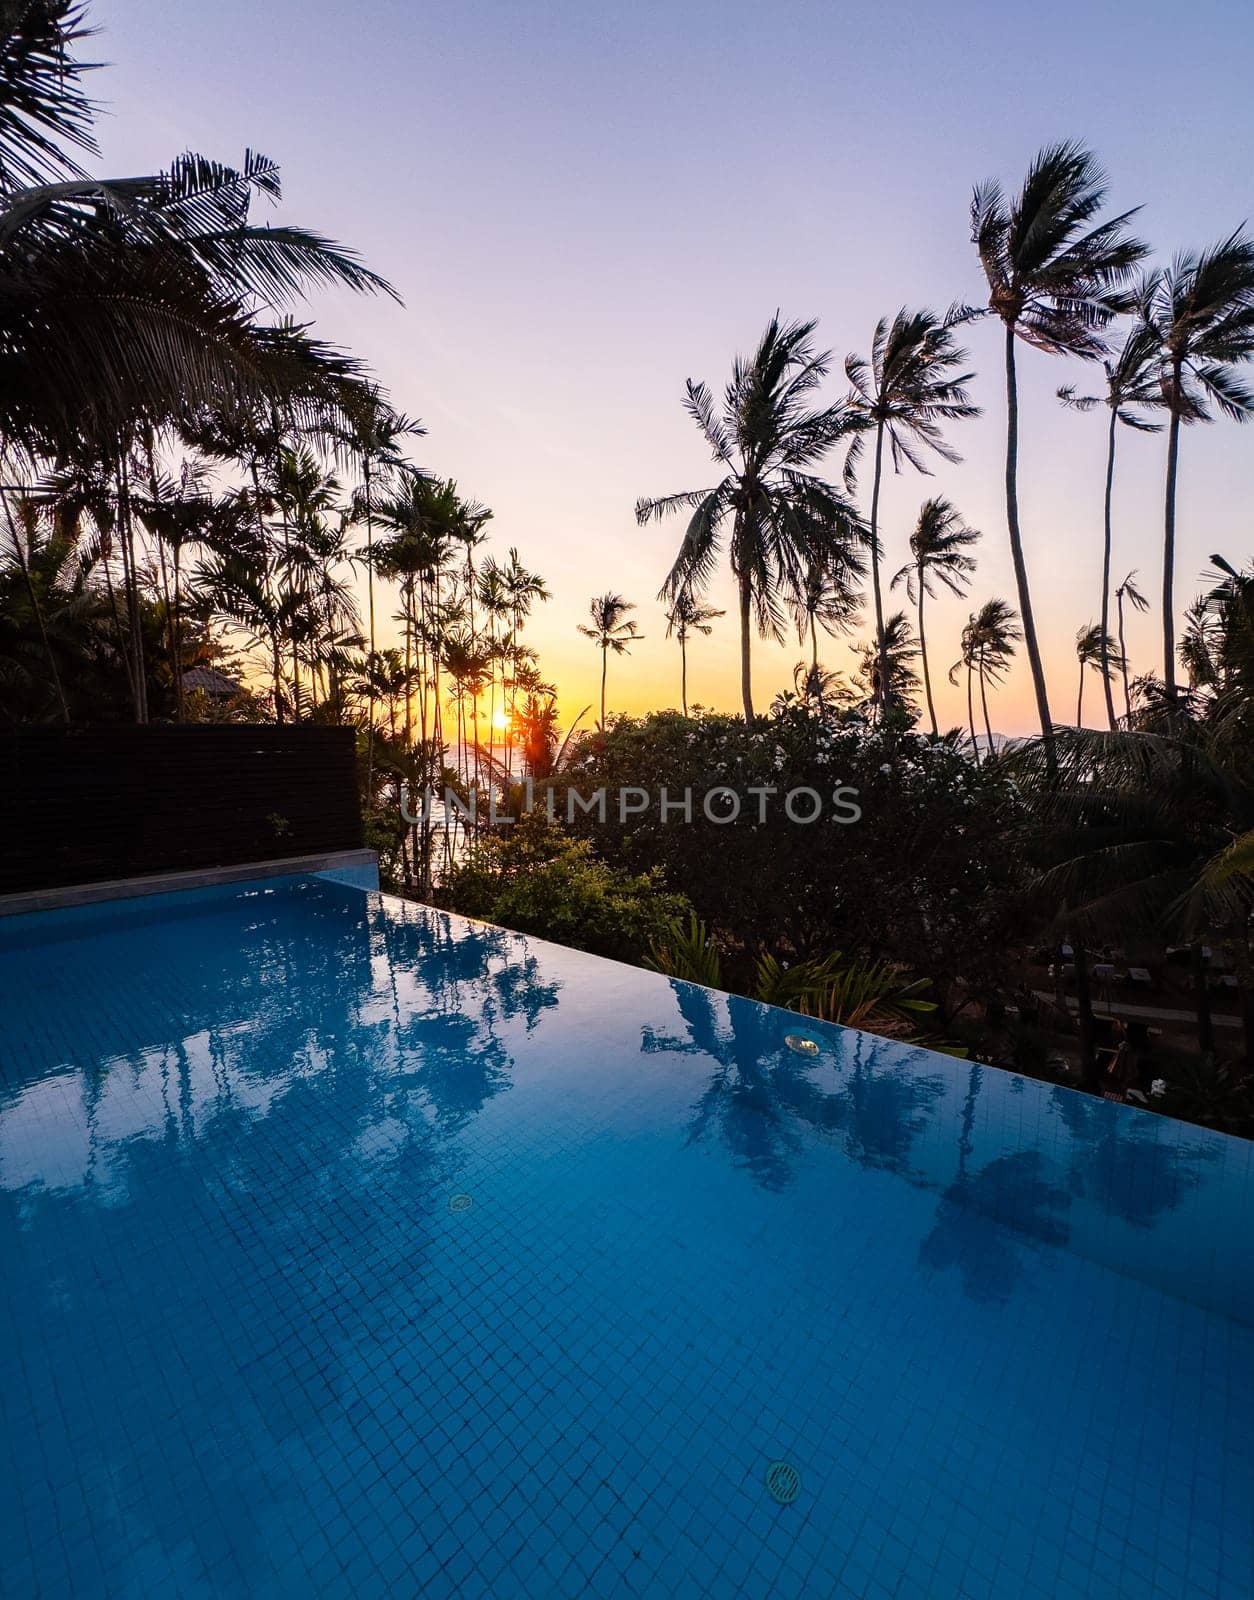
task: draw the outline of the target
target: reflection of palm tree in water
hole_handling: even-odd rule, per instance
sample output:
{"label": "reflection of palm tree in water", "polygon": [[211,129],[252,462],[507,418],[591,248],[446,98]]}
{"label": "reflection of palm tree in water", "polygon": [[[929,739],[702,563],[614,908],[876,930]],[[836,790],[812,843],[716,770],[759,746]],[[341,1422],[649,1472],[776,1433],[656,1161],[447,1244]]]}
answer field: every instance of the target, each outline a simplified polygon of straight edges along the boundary
{"label": "reflection of palm tree in water", "polygon": [[974,1146],[975,1112],[985,1069],[971,1065],[963,1111],[955,1179],[942,1193],[933,1228],[920,1246],[919,1260],[935,1270],[954,1266],[960,1270],[967,1293],[976,1300],[1004,1300],[1010,1296],[1021,1270],[1021,1251],[1015,1236],[1020,1233],[1037,1242],[1060,1245],[1068,1239],[1068,1226],[1055,1214],[1069,1205],[1066,1191],[1048,1181],[1043,1174],[1044,1159],[1038,1150],[1026,1150],[998,1156],[972,1175],[967,1168]]}
{"label": "reflection of palm tree in water", "polygon": [[[854,1031],[830,1035],[833,1051],[852,1051],[852,1070],[847,1081],[826,1089],[817,1074],[832,1071],[831,1059],[796,1056],[783,1043],[790,1023],[774,1009],[672,980],[672,987],[686,1030],[681,1037],[645,1028],[641,1048],[647,1052],[675,1052],[705,1056],[716,1064],[708,1083],[696,1103],[688,1135],[690,1144],[721,1136],[737,1164],[745,1167],[764,1188],[780,1188],[792,1178],[791,1162],[800,1149],[799,1124],[841,1137],[846,1152],[859,1163],[906,1173],[912,1145],[944,1090],[943,1077],[919,1075],[911,1063],[896,1060],[902,1046]],[[805,1028],[806,1020],[798,1016],[792,1026]]]}
{"label": "reflection of palm tree in water", "polygon": [[1094,1097],[1056,1088],[1052,1092],[1052,1104],[1074,1137],[1066,1176],[1071,1195],[1091,1199],[1101,1210],[1134,1226],[1148,1228],[1179,1204],[1187,1191],[1201,1182],[1201,1164],[1214,1158],[1210,1150],[1198,1145],[1186,1151],[1158,1142],[1156,1123],[1148,1127],[1146,1138],[1133,1132],[1134,1120],[1126,1111]]}
{"label": "reflection of palm tree in water", "polygon": [[[51,1338],[67,1344],[74,1319],[109,1327],[125,1308],[129,1340],[102,1348],[95,1363],[62,1374],[58,1398],[67,1415],[116,1411],[134,1385],[135,1352],[166,1350],[197,1302],[170,1286],[187,1286],[187,1253],[197,1254],[196,1282],[213,1300],[212,1316],[197,1328],[199,1359],[207,1372],[241,1369],[246,1377],[235,1408],[248,1426],[238,1437],[280,1440],[342,1426],[361,1351],[429,1313],[433,1302],[425,1271],[428,1209],[441,1205],[459,1167],[457,1132],[509,1081],[513,1063],[497,1026],[516,1016],[530,1029],[558,995],[510,934],[456,928],[427,912],[394,929],[395,912],[333,915],[311,940],[307,916],[279,903],[275,915],[198,946],[195,965],[173,941],[144,938],[135,947],[138,991],[163,997],[148,1019],[161,1040],[137,1038],[125,1058],[92,1056],[86,1032],[80,1054],[89,1128],[89,1181],[79,1188],[31,1188],[22,1199],[31,1248],[19,1254],[6,1287],[31,1305]],[[222,1437],[214,1389],[188,1383],[177,1390],[181,1424],[161,1445],[168,1473],[148,1480],[144,1512],[154,1539],[188,1525],[179,1485],[195,1477],[205,1512],[186,1535],[208,1568],[219,1558],[224,1526],[240,1559],[264,1564],[267,1534],[259,1511],[273,1498],[251,1452]],[[142,1101],[144,1066],[157,1073],[160,1137],[116,1136],[97,1112],[108,1078],[129,1064]],[[314,1377],[294,1380],[288,1329],[295,1328]],[[116,1535],[113,1512],[102,1504],[95,1529],[103,1542]],[[246,995],[222,1027],[220,994]],[[371,956],[389,956],[391,973],[371,972]],[[72,1301],[57,1292],[59,1277],[79,1286]],[[101,1261],[126,1261],[126,1274],[102,1272]],[[107,1192],[90,1179],[98,1164],[108,1177]]]}

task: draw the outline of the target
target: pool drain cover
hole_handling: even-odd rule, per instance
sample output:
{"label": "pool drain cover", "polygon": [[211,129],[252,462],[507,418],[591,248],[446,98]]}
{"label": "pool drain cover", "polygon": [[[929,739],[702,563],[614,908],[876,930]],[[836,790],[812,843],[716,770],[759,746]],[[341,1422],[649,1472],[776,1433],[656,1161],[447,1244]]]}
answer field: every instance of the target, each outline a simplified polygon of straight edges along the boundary
{"label": "pool drain cover", "polygon": [[800,1489],[800,1477],[796,1467],[785,1461],[774,1461],[768,1466],[765,1479],[768,1490],[774,1500],[781,1505],[788,1505],[795,1501]]}
{"label": "pool drain cover", "polygon": [[451,1196],[448,1203],[449,1212],[456,1213],[464,1212],[470,1209],[473,1203],[472,1197],[465,1193],[458,1193]]}

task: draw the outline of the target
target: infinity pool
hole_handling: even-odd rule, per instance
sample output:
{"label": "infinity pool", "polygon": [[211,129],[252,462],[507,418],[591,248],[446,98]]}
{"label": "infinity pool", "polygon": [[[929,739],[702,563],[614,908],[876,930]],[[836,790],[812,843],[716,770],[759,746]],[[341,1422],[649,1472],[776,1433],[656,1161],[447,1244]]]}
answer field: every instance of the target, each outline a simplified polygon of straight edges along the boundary
{"label": "infinity pool", "polygon": [[7,1596],[616,1596],[1244,1600],[1254,1591],[1254,1184],[1250,1146],[999,1072],[840,1030],[314,877],[6,919],[0,926],[0,1587]]}

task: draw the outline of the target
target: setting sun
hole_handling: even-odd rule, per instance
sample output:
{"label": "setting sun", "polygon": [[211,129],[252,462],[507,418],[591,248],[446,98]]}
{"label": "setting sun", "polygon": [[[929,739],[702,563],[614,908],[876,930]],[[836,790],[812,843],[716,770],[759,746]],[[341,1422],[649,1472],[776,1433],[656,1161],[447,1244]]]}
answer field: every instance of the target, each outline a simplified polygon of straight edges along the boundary
{"label": "setting sun", "polygon": [[502,709],[498,709],[493,713],[491,721],[494,728],[499,731],[507,728],[509,720],[506,711]]}

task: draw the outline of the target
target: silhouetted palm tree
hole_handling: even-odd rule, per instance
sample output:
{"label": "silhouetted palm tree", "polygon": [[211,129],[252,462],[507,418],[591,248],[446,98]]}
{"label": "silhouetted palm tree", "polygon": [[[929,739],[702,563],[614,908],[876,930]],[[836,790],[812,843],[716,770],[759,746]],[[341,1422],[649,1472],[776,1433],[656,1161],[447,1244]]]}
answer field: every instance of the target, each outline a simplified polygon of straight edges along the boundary
{"label": "silhouetted palm tree", "polygon": [[751,681],[751,621],[762,636],[782,637],[781,598],[786,604],[803,585],[807,570],[837,546],[847,546],[861,536],[861,523],[855,508],[838,490],[809,470],[866,423],[845,401],[815,410],[806,404],[829,369],[830,352],[818,352],[812,341],[815,322],[781,323],[775,315],[750,359],[736,358],[720,414],[708,386],[688,380],[684,404],[725,475],[714,487],[637,501],[636,514],[639,523],[682,509],[692,512],[683,542],[659,598],[671,602],[683,589],[702,593],[717,563],[724,538],[739,596],[742,701],[746,721],[753,720]]}
{"label": "silhouetted palm tree", "polygon": [[684,716],[688,715],[686,680],[686,646],[691,633],[698,633],[709,636],[713,620],[724,615],[724,611],[701,602],[687,590],[683,590],[675,598],[667,613],[666,638],[675,637],[679,645],[681,656],[681,703]]}
{"label": "silhouetted palm tree", "polygon": [[1175,523],[1180,423],[1210,422],[1214,405],[1235,421],[1246,421],[1254,412],[1254,392],[1236,377],[1234,367],[1254,357],[1254,240],[1239,229],[1211,249],[1179,255],[1168,269],[1153,276],[1142,288],[1141,313],[1159,341],[1159,370],[1163,400],[1169,412],[1164,524],[1163,611],[1164,686],[1169,696],[1176,692],[1174,595]]}
{"label": "silhouetted palm tree", "polygon": [[1117,637],[1125,704],[1125,715],[1130,722],[1131,711],[1128,670],[1128,658],[1125,639],[1124,620],[1124,600],[1137,611],[1143,613],[1148,610],[1149,604],[1136,585],[1137,571],[1133,568],[1115,589],[1117,612]]}
{"label": "silhouetted palm tree", "polygon": [[834,546],[824,557],[807,568],[800,587],[792,597],[791,606],[799,643],[811,642],[811,671],[818,669],[817,629],[820,625],[828,635],[847,634],[860,621],[861,605],[857,585],[865,576],[866,564],[861,552],[855,545]]}
{"label": "silhouetted palm tree", "polygon": [[1110,729],[1116,728],[1110,659],[1104,647],[1109,639],[1109,610],[1112,543],[1112,501],[1117,430],[1119,423],[1141,432],[1158,432],[1162,426],[1141,416],[1141,408],[1162,405],[1163,398],[1155,367],[1158,342],[1154,332],[1143,324],[1131,329],[1118,355],[1103,362],[1107,385],[1103,395],[1078,395],[1073,385],[1059,388],[1058,397],[1066,406],[1085,412],[1104,404],[1109,411],[1107,457],[1104,498],[1104,532],[1100,620],[1099,629],[1103,652],[1100,667]]}
{"label": "silhouetted palm tree", "polygon": [[1093,226],[1105,200],[1105,179],[1093,155],[1075,142],[1048,147],[1034,158],[1019,194],[1008,201],[999,184],[990,181],[975,189],[971,206],[972,235],[989,287],[988,308],[1004,325],[1007,410],[1006,487],[1007,522],[1023,630],[1043,737],[1048,741],[1052,728],[1045,675],[1035,628],[1019,515],[1017,487],[1018,407],[1015,343],[1017,337],[1046,352],[1094,358],[1105,354],[1100,330],[1133,302],[1121,289],[1146,253],[1146,246],[1128,234],[1131,211]]}
{"label": "silhouetted palm tree", "polygon": [[592,626],[578,624],[578,631],[595,643],[602,653],[602,663],[600,697],[600,728],[604,732],[606,724],[606,686],[608,655],[612,650],[615,654],[629,654],[630,644],[643,637],[639,634],[636,623],[626,615],[635,609],[634,604],[627,602],[618,594],[608,592],[601,596],[593,597],[588,605]]}
{"label": "silhouetted palm tree", "polygon": [[[939,318],[930,309],[911,312],[902,307],[891,321],[881,318],[874,331],[869,361],[852,353],[846,358],[845,371],[853,387],[852,402],[875,432],[870,538],[877,649],[884,650],[885,630],[879,563],[879,505],[885,436],[889,442],[894,470],[900,472],[903,459],[922,473],[930,472],[923,455],[930,449],[951,463],[961,458],[945,441],[939,424],[978,416],[981,409],[969,402],[965,386],[975,375],[956,371],[968,360],[968,352],[954,344],[950,317]],[[859,437],[850,448],[849,471],[856,462],[863,442]],[[887,666],[881,661],[881,678],[887,682]]]}
{"label": "silhouetted palm tree", "polygon": [[912,664],[919,655],[919,646],[911,631],[909,621],[904,611],[899,611],[887,617],[879,647],[874,642],[860,648],[857,680],[867,691],[866,698],[872,708],[877,708],[881,717],[896,707],[913,713],[912,697],[920,682]]}
{"label": "silhouetted palm tree", "polygon": [[1090,623],[1078,630],[1076,636],[1076,651],[1079,668],[1076,726],[1083,727],[1082,712],[1083,692],[1086,670],[1091,668],[1105,675],[1109,668],[1109,663],[1117,657],[1117,646],[1098,624]]}
{"label": "silhouetted palm tree", "polygon": [[973,687],[978,682],[985,726],[988,756],[995,753],[988,702],[988,686],[999,684],[1003,680],[1015,653],[1015,646],[1023,638],[1015,611],[1005,601],[993,598],[971,614],[961,636],[961,656],[949,672],[950,682],[956,684],[959,671],[966,670],[968,721],[975,758],[979,762],[974,720]]}
{"label": "silhouetted palm tree", "polygon": [[912,559],[897,572],[892,581],[893,588],[904,581],[910,599],[916,603],[919,646],[926,700],[932,733],[936,737],[939,731],[932,695],[924,629],[924,598],[935,595],[934,583],[939,583],[955,595],[965,594],[977,563],[965,552],[981,538],[979,532],[967,526],[958,510],[946,498],[933,498],[924,502],[910,540]]}

